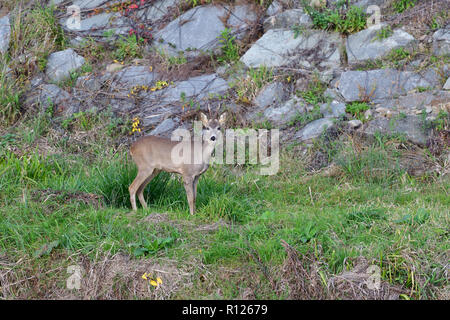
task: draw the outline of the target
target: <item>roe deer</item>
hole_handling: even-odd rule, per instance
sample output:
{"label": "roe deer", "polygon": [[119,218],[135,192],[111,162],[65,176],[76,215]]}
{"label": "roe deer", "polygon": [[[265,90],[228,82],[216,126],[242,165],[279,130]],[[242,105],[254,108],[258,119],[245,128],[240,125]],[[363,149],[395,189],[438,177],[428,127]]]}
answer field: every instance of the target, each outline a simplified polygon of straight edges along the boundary
{"label": "roe deer", "polygon": [[[202,134],[202,141],[173,141],[169,139],[156,136],[150,136],[142,137],[133,144],[130,149],[130,153],[138,168],[138,174],[130,186],[129,185],[130,199],[133,211],[137,211],[136,202],[136,192],[140,202],[145,210],[147,205],[143,196],[143,192],[147,184],[161,171],[172,173],[177,173],[182,175],[189,205],[190,213],[194,215],[197,190],[197,184],[200,176],[208,169],[210,160],[221,128],[224,124],[226,120],[226,113],[223,113],[218,120],[214,119],[208,120],[206,114],[200,113],[200,119],[205,129]],[[187,161],[177,161],[173,156],[174,147],[180,146],[181,143],[188,148],[182,150],[192,150],[188,156]],[[193,146],[196,142],[197,146]]]}

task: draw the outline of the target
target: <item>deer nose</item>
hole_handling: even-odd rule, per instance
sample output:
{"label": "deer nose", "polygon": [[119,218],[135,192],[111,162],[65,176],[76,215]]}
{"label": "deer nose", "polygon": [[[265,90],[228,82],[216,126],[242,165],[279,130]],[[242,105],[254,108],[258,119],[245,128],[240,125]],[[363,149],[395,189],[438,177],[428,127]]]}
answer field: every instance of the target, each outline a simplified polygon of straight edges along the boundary
{"label": "deer nose", "polygon": [[216,137],[214,136],[213,135],[210,139],[212,140],[210,141],[215,141]]}

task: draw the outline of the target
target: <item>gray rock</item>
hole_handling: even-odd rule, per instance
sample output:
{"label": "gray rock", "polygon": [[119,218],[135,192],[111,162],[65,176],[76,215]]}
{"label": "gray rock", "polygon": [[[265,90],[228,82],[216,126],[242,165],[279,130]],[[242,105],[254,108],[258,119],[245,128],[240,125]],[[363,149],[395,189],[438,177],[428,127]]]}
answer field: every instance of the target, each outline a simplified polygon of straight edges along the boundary
{"label": "gray rock", "polygon": [[44,110],[50,106],[53,106],[57,108],[61,105],[64,108],[66,108],[71,98],[70,94],[53,84],[46,84],[41,87],[40,94],[38,98],[38,102],[44,107]]}
{"label": "gray rock", "polygon": [[281,12],[283,8],[282,7],[281,3],[276,0],[274,0],[270,5],[266,11],[266,15],[268,16],[272,16],[277,14]]}
{"label": "gray rock", "polygon": [[[217,6],[209,5],[207,6],[198,6],[186,12],[171,22],[161,30],[155,34],[155,47],[169,55],[176,56],[181,51],[188,51],[188,56],[196,56],[202,51],[212,51],[220,47],[219,37],[225,28],[225,25],[222,19],[227,13],[227,9]],[[241,36],[247,25],[246,20],[256,19],[256,15],[251,13],[250,9],[243,6],[237,6],[230,15],[228,22],[233,32],[237,33]]]}
{"label": "gray rock", "polygon": [[293,98],[284,103],[282,106],[275,105],[268,108],[264,111],[264,117],[272,123],[278,126],[283,126],[287,124],[292,120],[298,115],[303,113],[306,111],[304,102]]}
{"label": "gray rock", "polygon": [[264,65],[268,67],[276,67],[283,66],[291,62],[301,63],[306,62],[308,67],[316,63],[321,66],[339,66],[340,60],[339,46],[341,41],[340,35],[336,33],[330,33],[318,30],[310,30],[294,38],[294,32],[291,30],[277,29],[270,29],[258,40],[252,46],[240,59],[246,66],[254,68]]}
{"label": "gray rock", "polygon": [[321,119],[315,120],[309,123],[302,129],[295,134],[294,138],[298,139],[301,141],[305,141],[309,140],[314,139],[320,136],[320,135],[334,124],[331,118],[323,118]]}
{"label": "gray rock", "polygon": [[443,87],[443,89],[448,90],[450,90],[450,78],[448,78]]}
{"label": "gray rock", "polygon": [[385,4],[386,0],[361,0],[357,1],[350,1],[355,3],[352,4],[359,7],[361,7],[365,12],[367,8],[372,5],[376,5],[380,7]]}
{"label": "gray rock", "polygon": [[111,107],[113,111],[120,112],[128,112],[135,108],[136,106],[134,102],[130,99],[111,99],[110,104]]}
{"label": "gray rock", "polygon": [[70,48],[63,51],[56,52],[51,54],[48,59],[47,63],[46,74],[50,79],[52,81],[60,81],[70,76],[70,72],[74,71],[81,67],[84,64],[85,60],[82,56],[76,54],[74,50]]}
{"label": "gray rock", "polygon": [[427,107],[438,112],[439,108],[449,101],[450,101],[450,92],[444,91],[427,91],[423,92],[418,92],[410,93],[404,96],[401,96],[397,99],[392,99],[381,102],[377,107],[381,107],[387,109],[408,114],[416,114],[416,113],[426,109]]}
{"label": "gray rock", "polygon": [[379,58],[384,56],[391,52],[391,50],[402,47],[405,47],[414,41],[414,37],[400,29],[394,30],[392,35],[387,38],[380,40],[376,38],[381,29],[387,25],[385,24],[379,24],[363,30],[348,37],[346,45],[346,49],[349,63],[353,63],[366,60]]}
{"label": "gray rock", "polygon": [[94,92],[100,90],[101,86],[101,84],[98,78],[92,76],[92,75],[88,75],[86,76],[82,76],[77,79],[76,85],[78,88],[82,88],[82,89]]}
{"label": "gray rock", "polygon": [[166,134],[171,131],[176,127],[177,123],[170,118],[166,119],[162,122],[154,129],[150,132],[150,135],[159,135]]}
{"label": "gray rock", "polygon": [[11,32],[10,22],[9,15],[7,15],[1,18],[0,19],[0,54],[2,55],[6,53],[9,47]]}
{"label": "gray rock", "polygon": [[264,87],[262,89],[259,93],[254,100],[254,104],[260,108],[264,108],[272,104],[280,104],[285,101],[288,97],[288,93],[284,86],[282,82],[273,82],[268,84]]}
{"label": "gray rock", "polygon": [[73,2],[73,4],[79,6],[81,10],[86,9],[90,9],[98,7],[109,1],[107,0],[77,0]]}
{"label": "gray rock", "polygon": [[158,76],[155,72],[150,71],[149,66],[129,66],[117,72],[112,74],[108,73],[103,77],[103,81],[104,80],[111,77],[113,87],[124,87],[129,88],[134,86],[138,86],[142,85],[149,86],[153,83]]}
{"label": "gray rock", "polygon": [[342,100],[342,99],[339,95],[336,89],[327,88],[324,93],[324,97],[329,99],[336,100]]}
{"label": "gray rock", "polygon": [[257,16],[255,10],[251,6],[247,5],[237,5],[232,7],[232,11],[228,20],[227,25],[233,30],[236,35],[236,39],[242,39],[250,25],[257,21]]}
{"label": "gray rock", "polygon": [[353,120],[348,121],[348,123],[347,123],[349,128],[354,130],[355,129],[356,129],[362,126],[362,121],[360,120],[355,119]]}
{"label": "gray rock", "polygon": [[143,9],[139,10],[136,15],[138,19],[142,19],[146,21],[156,21],[158,20],[168,13],[169,6],[170,7],[175,5],[180,1],[176,0],[156,0],[150,7]]}
{"label": "gray rock", "polygon": [[365,134],[372,136],[376,133],[391,135],[396,134],[404,135],[411,142],[421,146],[425,145],[429,136],[429,131],[424,129],[422,120],[416,116],[407,116],[405,117],[395,117],[390,119],[382,118],[378,118],[370,121],[364,131]]}
{"label": "gray rock", "polygon": [[330,103],[325,103],[320,106],[320,110],[322,114],[325,118],[337,118],[346,114],[346,107],[345,103],[344,103],[334,100]]}
{"label": "gray rock", "polygon": [[181,101],[183,96],[185,101],[189,101],[190,99],[197,100],[207,97],[210,95],[219,94],[223,93],[229,89],[228,83],[223,79],[214,74],[209,74],[191,78],[185,81],[177,82],[165,89],[157,91],[153,93],[149,92],[144,96],[144,100],[146,100],[146,105],[150,104],[159,106],[176,102]]}
{"label": "gray rock", "polygon": [[290,9],[277,14],[273,16],[267,18],[264,22],[264,30],[266,31],[270,29],[279,29],[284,28],[289,29],[295,25],[303,27],[306,29],[312,27],[312,21],[309,15],[304,12],[303,9]]}
{"label": "gray rock", "polygon": [[444,29],[440,29],[436,31],[433,35],[433,44],[432,48],[433,54],[438,55],[446,55],[450,54],[450,25],[449,25]]}
{"label": "gray rock", "polygon": [[338,86],[339,93],[343,96],[346,102],[359,101],[363,100],[364,96],[370,97],[371,100],[376,102],[380,100],[394,97],[400,95],[404,95],[411,90],[420,87],[433,87],[439,85],[439,80],[435,75],[426,72],[422,75],[417,73],[407,71],[403,72],[392,69],[376,69],[378,70],[360,71],[348,71],[341,74]]}
{"label": "gray rock", "polygon": [[83,34],[95,36],[103,36],[107,33],[111,33],[113,35],[126,35],[131,26],[129,19],[123,16],[119,13],[108,13],[104,12],[93,16],[81,19],[79,28],[74,26],[67,26],[68,18],[63,18],[59,20],[60,24],[65,30],[72,31],[82,32]]}

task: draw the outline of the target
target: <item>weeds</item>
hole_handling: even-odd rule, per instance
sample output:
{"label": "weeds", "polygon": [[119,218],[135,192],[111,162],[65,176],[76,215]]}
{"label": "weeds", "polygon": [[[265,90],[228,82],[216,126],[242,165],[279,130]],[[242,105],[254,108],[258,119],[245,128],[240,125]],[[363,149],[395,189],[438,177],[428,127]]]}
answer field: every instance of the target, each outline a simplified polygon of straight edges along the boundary
{"label": "weeds", "polygon": [[370,109],[370,106],[365,102],[355,102],[348,104],[346,107],[346,112],[351,114],[355,117],[360,120],[364,120],[363,119],[364,112]]}
{"label": "weeds", "polygon": [[357,32],[363,30],[366,26],[366,22],[367,18],[365,14],[360,7],[355,6],[351,6],[348,10],[344,12],[337,9],[333,10],[325,8],[326,9],[316,9],[306,4],[305,10],[311,18],[315,27],[319,29],[330,30],[336,31],[345,34],[349,34]]}
{"label": "weeds", "polygon": [[141,45],[145,40],[141,38],[137,39],[137,35],[133,34],[127,37],[122,36],[117,40],[116,45],[117,48],[114,53],[114,57],[122,61],[126,59],[130,59],[138,57],[142,57],[142,50]]}
{"label": "weeds", "polygon": [[417,1],[418,0],[397,0],[392,3],[393,8],[399,13],[401,13],[410,8],[414,7]]}
{"label": "weeds", "polygon": [[231,34],[231,30],[227,28],[221,32],[221,37],[220,35],[219,42],[221,43],[221,47],[222,55],[217,58],[218,61],[222,63],[229,62],[235,62],[239,60],[239,47],[237,46],[235,41],[236,37]]}
{"label": "weeds", "polygon": [[374,40],[383,41],[381,40],[386,39],[392,36],[393,32],[390,26],[387,26],[383,27],[378,31],[376,36],[375,36]]}
{"label": "weeds", "polygon": [[266,84],[273,81],[273,75],[272,70],[264,66],[257,68],[253,69],[249,69],[246,75],[242,78],[237,80],[235,84],[235,89],[238,96],[238,100],[243,102],[248,103],[255,98],[258,91]]}

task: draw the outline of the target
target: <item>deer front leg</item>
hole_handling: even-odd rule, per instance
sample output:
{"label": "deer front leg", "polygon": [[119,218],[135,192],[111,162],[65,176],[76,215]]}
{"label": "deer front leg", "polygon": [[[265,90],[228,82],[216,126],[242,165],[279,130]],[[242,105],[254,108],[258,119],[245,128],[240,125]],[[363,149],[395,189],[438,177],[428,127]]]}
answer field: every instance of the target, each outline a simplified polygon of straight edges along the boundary
{"label": "deer front leg", "polygon": [[194,187],[194,203],[196,203],[197,191],[197,187],[198,181],[200,177],[200,174],[198,177],[197,175],[194,179],[193,185]]}
{"label": "deer front leg", "polygon": [[190,210],[190,214],[193,215],[195,212],[195,205],[194,186],[194,179],[191,177],[185,177],[187,176],[183,177],[185,190],[186,190],[187,197]]}

